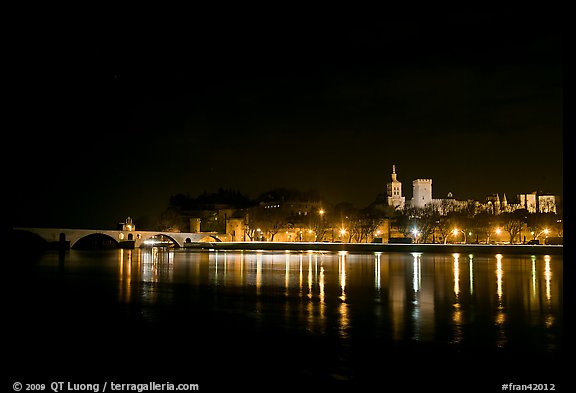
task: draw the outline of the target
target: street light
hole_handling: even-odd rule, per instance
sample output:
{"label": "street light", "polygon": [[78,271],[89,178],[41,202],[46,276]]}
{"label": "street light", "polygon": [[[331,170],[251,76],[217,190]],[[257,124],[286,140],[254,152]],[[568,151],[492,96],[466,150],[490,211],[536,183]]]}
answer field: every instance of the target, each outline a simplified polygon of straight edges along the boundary
{"label": "street light", "polygon": [[498,234],[498,237],[501,233],[503,231],[499,228],[496,228],[495,232],[497,236]]}
{"label": "street light", "polygon": [[420,232],[415,228],[410,232],[413,234],[415,241],[415,243],[418,243],[418,237],[420,234]]}
{"label": "street light", "polygon": [[[324,237],[325,233],[325,231],[323,217],[325,213],[325,210],[321,208],[318,212],[320,217],[319,222],[317,227],[318,231],[316,232],[315,241],[322,241]],[[333,231],[332,233],[332,239],[333,237]],[[320,232],[320,237],[319,235]]]}
{"label": "street light", "polygon": [[452,234],[455,236],[457,236],[459,232],[463,233],[464,235],[464,243],[467,243],[467,236],[466,232],[460,229],[456,228],[455,227],[452,231]]}
{"label": "street light", "polygon": [[540,232],[536,235],[534,239],[536,240],[543,232],[546,236],[547,237],[549,233],[550,232],[548,228],[546,228]]}

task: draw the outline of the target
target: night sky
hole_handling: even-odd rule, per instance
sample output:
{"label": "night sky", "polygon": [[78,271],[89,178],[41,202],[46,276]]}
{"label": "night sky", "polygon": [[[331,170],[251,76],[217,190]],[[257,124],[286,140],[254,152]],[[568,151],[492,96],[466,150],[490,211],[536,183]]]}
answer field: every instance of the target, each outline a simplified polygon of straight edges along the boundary
{"label": "night sky", "polygon": [[535,191],[563,194],[563,24],[551,17],[514,18],[495,14],[476,14],[472,17],[449,16],[439,19],[399,19],[361,24],[278,21],[251,23],[212,20],[168,31],[147,23],[124,26],[118,21],[89,32],[58,26],[34,30],[16,47],[17,92],[14,98],[19,120],[10,132],[15,147],[8,170],[13,180],[13,224],[17,226],[44,226],[109,229],[128,216],[143,221],[155,219],[168,206],[169,196],[179,193],[194,195],[232,187],[253,198],[274,187],[285,187],[319,191],[330,203],[349,202],[364,208],[385,190],[394,163],[407,200],[412,196],[412,179],[433,178],[433,198],[441,198],[451,191],[456,199],[482,199],[495,192],[512,200],[517,194]]}

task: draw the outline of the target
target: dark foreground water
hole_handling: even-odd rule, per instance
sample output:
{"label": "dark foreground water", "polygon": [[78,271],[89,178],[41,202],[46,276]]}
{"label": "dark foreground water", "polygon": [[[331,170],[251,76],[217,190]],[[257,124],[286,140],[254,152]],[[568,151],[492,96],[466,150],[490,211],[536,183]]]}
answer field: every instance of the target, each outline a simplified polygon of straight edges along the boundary
{"label": "dark foreground water", "polygon": [[49,383],[53,381],[198,384],[200,391],[304,391],[342,388],[360,391],[502,391],[502,384],[555,384],[556,391],[563,391],[563,265],[562,255],[474,255],[452,254],[284,252],[163,250],[154,249],[49,252],[33,257],[17,254],[4,279],[7,289],[3,354],[10,382]]}

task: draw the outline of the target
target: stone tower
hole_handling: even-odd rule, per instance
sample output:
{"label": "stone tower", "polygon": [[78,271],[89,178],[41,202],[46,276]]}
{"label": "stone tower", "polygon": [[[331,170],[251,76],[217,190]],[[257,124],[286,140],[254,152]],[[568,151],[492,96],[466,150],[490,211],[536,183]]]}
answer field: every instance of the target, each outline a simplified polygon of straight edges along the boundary
{"label": "stone tower", "polygon": [[432,203],[432,179],[417,179],[413,181],[413,194],[411,206],[418,208],[423,208],[428,204]]}
{"label": "stone tower", "polygon": [[405,204],[405,197],[402,196],[402,183],[397,180],[397,175],[395,169],[395,165],[393,165],[391,178],[391,182],[387,182],[387,200],[388,206],[394,207],[396,209],[403,209]]}

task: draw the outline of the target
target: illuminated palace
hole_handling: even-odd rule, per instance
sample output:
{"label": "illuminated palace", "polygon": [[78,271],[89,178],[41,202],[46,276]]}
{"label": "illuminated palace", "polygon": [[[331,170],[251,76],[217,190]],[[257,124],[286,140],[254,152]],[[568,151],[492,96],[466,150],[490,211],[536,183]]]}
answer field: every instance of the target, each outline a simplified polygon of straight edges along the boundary
{"label": "illuminated palace", "polygon": [[499,194],[495,194],[487,196],[484,202],[468,200],[464,201],[455,200],[450,192],[445,199],[434,199],[432,196],[432,179],[417,179],[412,181],[412,199],[407,202],[402,194],[402,183],[398,180],[395,165],[393,165],[392,170],[391,181],[387,183],[387,200],[388,206],[398,210],[402,210],[412,208],[424,209],[425,208],[431,208],[444,215],[452,211],[462,211],[472,206],[474,214],[484,212],[494,214],[498,214],[510,212],[520,209],[525,209],[530,213],[557,213],[557,197],[553,195],[534,192],[522,194],[518,194],[515,202],[510,203],[504,193],[501,200]]}
{"label": "illuminated palace", "polygon": [[[191,208],[177,210],[179,219],[166,231],[201,232],[218,232],[220,240],[229,241],[322,242],[388,242],[394,239],[411,237],[416,225],[422,230],[420,240],[436,242],[447,239],[444,226],[450,225],[450,231],[459,230],[455,225],[464,225],[465,219],[460,220],[448,215],[459,211],[469,218],[478,214],[494,216],[487,221],[479,221],[474,234],[475,242],[492,240],[486,230],[492,225],[501,225],[504,231],[512,230],[513,217],[505,215],[524,208],[529,213],[550,213],[555,216],[561,210],[557,196],[535,192],[519,194],[513,203],[503,194],[488,195],[484,201],[456,200],[450,192],[445,198],[433,198],[432,179],[419,178],[412,181],[412,198],[408,199],[403,195],[402,184],[393,164],[391,179],[386,185],[386,193],[378,195],[375,201],[364,209],[357,209],[352,207],[327,205],[319,196],[287,190],[269,192],[256,203],[240,205],[231,203],[207,202]],[[517,242],[535,240],[544,229],[546,236],[562,235],[561,217],[538,217],[539,222],[524,222],[518,234],[510,235]],[[428,219],[435,216],[435,223],[439,224],[439,215],[448,219],[440,225],[431,225]],[[557,230],[551,231],[551,221],[558,223]],[[416,224],[412,219],[421,219]],[[467,236],[472,236],[471,231],[467,231]]]}

